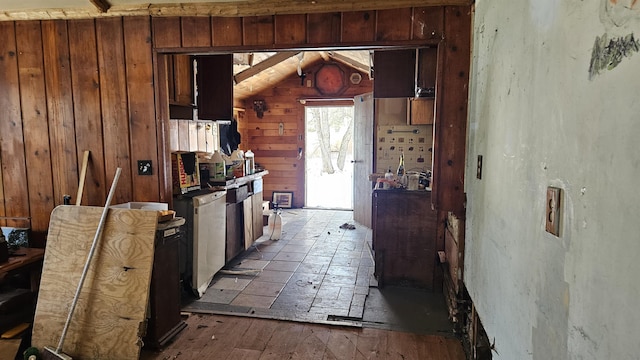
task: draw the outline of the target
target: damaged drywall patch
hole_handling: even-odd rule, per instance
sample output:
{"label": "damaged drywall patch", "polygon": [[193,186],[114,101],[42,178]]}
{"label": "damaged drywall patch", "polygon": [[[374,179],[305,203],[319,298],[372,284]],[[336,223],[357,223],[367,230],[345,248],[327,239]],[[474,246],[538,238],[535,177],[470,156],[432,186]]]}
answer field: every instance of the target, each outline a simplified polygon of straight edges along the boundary
{"label": "damaged drywall patch", "polygon": [[624,58],[629,58],[635,53],[640,51],[640,40],[636,40],[634,34],[630,34],[624,37],[620,37],[609,39],[606,33],[601,37],[596,37],[592,52],[589,70],[589,80],[591,80],[603,70],[611,70],[621,63]]}
{"label": "damaged drywall patch", "polygon": [[602,0],[600,19],[606,30],[605,34],[596,38],[593,48],[589,69],[589,80],[591,80],[603,70],[611,70],[621,63],[625,58],[629,58],[634,53],[640,51],[640,40],[636,40],[634,34],[629,30],[636,23],[640,23],[640,0]]}

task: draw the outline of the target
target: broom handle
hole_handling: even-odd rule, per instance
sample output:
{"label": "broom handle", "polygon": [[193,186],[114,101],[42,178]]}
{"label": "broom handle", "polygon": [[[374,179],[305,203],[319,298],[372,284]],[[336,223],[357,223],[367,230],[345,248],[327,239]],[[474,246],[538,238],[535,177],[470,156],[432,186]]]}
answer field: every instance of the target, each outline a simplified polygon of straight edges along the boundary
{"label": "broom handle", "polygon": [[77,304],[80,292],[87,274],[89,266],[105,223],[109,207],[112,200],[119,177],[121,172],[121,168],[117,168],[101,217],[84,267],[68,314],[56,351],[58,354],[62,349],[63,345],[75,308]]}

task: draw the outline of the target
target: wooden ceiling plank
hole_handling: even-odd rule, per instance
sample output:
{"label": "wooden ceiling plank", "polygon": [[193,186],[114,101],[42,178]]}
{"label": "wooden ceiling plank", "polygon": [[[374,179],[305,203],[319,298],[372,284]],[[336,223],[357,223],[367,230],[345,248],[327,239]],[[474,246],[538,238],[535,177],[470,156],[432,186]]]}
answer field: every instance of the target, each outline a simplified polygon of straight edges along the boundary
{"label": "wooden ceiling plank", "polygon": [[297,55],[300,52],[292,51],[287,51],[283,52],[280,52],[249,68],[235,75],[234,78],[235,83],[238,84],[245,80],[266,70],[277,64],[278,64],[288,59],[293,56]]}
{"label": "wooden ceiling plank", "polygon": [[325,61],[329,61],[330,59],[330,57],[327,51],[320,51],[319,54],[322,58]]}
{"label": "wooden ceiling plank", "polygon": [[363,64],[349,57],[336,52],[329,52],[329,56],[335,60],[345,64],[349,66],[365,73],[369,73],[370,69],[371,68],[367,65]]}

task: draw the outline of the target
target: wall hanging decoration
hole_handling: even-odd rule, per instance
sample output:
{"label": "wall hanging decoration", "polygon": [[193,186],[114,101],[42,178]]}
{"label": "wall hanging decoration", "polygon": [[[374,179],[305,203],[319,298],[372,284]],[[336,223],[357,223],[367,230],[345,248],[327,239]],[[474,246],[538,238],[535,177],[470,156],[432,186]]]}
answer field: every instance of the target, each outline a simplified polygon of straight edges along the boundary
{"label": "wall hanging decoration", "polygon": [[277,192],[273,192],[272,199],[272,204],[277,204],[277,207],[282,208],[292,208],[293,192],[279,192],[275,191]]}
{"label": "wall hanging decoration", "polygon": [[253,108],[258,118],[262,118],[264,114],[264,112],[268,109],[264,100],[254,100],[253,104]]}

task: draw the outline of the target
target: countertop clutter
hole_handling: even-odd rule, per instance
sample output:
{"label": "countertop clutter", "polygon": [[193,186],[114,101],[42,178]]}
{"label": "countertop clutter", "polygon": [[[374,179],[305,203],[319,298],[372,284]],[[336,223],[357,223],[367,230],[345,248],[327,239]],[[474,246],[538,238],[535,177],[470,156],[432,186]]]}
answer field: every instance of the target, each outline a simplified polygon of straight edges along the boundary
{"label": "countertop clutter", "polygon": [[423,172],[410,171],[401,176],[387,173],[383,174],[377,173],[369,175],[369,180],[376,183],[374,188],[378,190],[402,190],[417,191],[421,190],[426,191],[431,191],[431,171]]}
{"label": "countertop clutter", "polygon": [[269,174],[269,170],[262,170],[253,174],[240,177],[236,178],[232,178],[225,181],[210,181],[211,186],[222,186],[227,188],[239,187],[247,184],[255,180],[261,179],[265,175]]}

